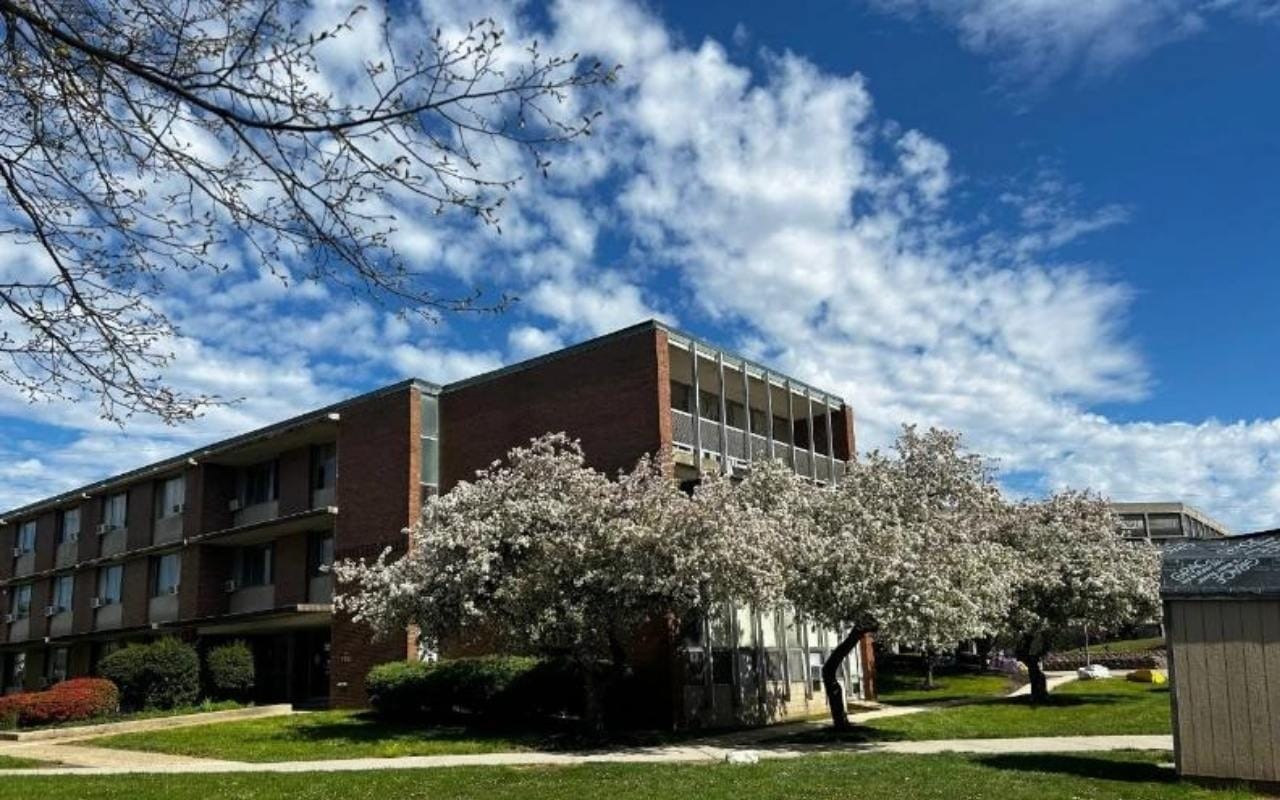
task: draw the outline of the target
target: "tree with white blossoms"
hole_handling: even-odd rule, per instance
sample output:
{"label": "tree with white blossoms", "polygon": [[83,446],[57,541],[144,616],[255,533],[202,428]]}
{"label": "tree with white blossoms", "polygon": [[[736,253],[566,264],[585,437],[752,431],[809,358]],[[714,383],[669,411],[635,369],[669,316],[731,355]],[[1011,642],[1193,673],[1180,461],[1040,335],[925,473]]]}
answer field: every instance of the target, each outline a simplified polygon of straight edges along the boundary
{"label": "tree with white blossoms", "polygon": [[1087,492],[1063,491],[1042,500],[1021,504],[1000,534],[1001,542],[1018,554],[1009,607],[1000,629],[1013,643],[1015,657],[1028,668],[1032,702],[1045,702],[1049,695],[1041,661],[1058,639],[1070,629],[1084,625],[1106,628],[1150,619],[1159,612],[1159,550],[1143,543],[1129,541],[1118,535],[1119,523],[1105,498]]}
{"label": "tree with white blossoms", "polygon": [[822,675],[834,726],[849,726],[843,694],[837,679],[839,668],[865,633],[875,632],[883,639],[910,643],[932,651],[991,630],[1002,615],[1007,598],[1009,553],[991,537],[1003,514],[1004,504],[983,459],[962,450],[959,434],[933,428],[923,433],[906,425],[895,444],[894,458],[875,451],[849,469],[836,488],[813,493],[812,522],[799,527],[800,545],[790,549],[788,597],[797,610],[824,625],[847,632],[823,664]]}
{"label": "tree with white blossoms", "polygon": [[428,645],[475,640],[504,651],[565,654],[583,666],[588,718],[595,727],[604,723],[597,666],[608,662],[615,676],[627,667],[627,646],[635,632],[650,621],[671,622],[681,614],[709,609],[713,603],[740,592],[745,602],[766,602],[782,581],[748,509],[736,502],[727,482],[710,481],[692,498],[681,492],[655,461],[647,458],[615,481],[588,467],[579,443],[562,434],[548,434],[510,452],[507,458],[429,503],[412,532],[410,551],[395,560],[386,551],[373,563],[347,561],[334,566],[340,589],[335,604],[382,635],[395,635],[414,624]]}

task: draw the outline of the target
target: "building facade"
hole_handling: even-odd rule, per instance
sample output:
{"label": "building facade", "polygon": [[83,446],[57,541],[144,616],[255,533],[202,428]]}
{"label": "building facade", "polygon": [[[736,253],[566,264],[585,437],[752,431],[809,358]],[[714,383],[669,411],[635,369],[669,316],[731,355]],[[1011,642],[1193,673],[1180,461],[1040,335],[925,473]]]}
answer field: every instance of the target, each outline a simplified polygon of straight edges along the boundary
{"label": "building facade", "polygon": [[1110,504],[1120,520],[1121,533],[1127,538],[1158,543],[1191,539],[1210,539],[1230,536],[1231,532],[1227,527],[1196,508],[1179,502],[1117,502]]}
{"label": "building facade", "polygon": [[[756,460],[777,457],[820,484],[838,480],[855,450],[852,410],[841,399],[650,321],[511,367],[445,386],[409,380],[0,515],[0,601],[6,613],[0,636],[4,691],[31,690],[70,676],[92,673],[100,657],[126,642],[173,634],[202,645],[242,638],[255,650],[261,700],[363,706],[364,676],[377,663],[415,657],[417,645],[408,634],[392,641],[371,641],[368,630],[332,611],[333,582],[325,567],[336,559],[373,557],[388,547],[402,553],[423,502],[501,458],[510,448],[552,430],[579,437],[592,467],[611,473],[631,467],[645,453],[669,453],[672,479],[692,483],[703,469],[739,473]],[[774,719],[823,707],[817,671],[835,636],[791,615],[725,607],[708,619],[637,633],[637,652],[654,691],[667,693],[660,720],[679,725],[713,724],[734,719]],[[842,673],[849,696],[874,694],[871,643],[863,642]]]}

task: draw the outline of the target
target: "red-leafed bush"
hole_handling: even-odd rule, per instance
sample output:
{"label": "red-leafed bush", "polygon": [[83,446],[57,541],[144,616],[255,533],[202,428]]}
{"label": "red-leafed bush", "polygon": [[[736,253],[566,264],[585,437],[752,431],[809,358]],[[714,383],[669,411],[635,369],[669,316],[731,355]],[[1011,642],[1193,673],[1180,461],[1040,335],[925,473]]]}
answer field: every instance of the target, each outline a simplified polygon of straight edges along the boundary
{"label": "red-leafed bush", "polygon": [[119,694],[115,685],[108,680],[97,678],[80,678],[60,682],[46,691],[16,694],[0,698],[0,718],[16,718],[18,727],[33,727],[93,719],[116,712],[119,705]]}

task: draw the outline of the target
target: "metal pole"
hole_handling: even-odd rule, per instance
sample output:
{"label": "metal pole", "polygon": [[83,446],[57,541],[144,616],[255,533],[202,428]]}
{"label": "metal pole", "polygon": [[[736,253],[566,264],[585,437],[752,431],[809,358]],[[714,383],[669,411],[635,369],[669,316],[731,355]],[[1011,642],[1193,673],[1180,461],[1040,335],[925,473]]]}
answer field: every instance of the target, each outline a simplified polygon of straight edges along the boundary
{"label": "metal pole", "polygon": [[720,469],[722,474],[727,474],[729,470],[729,457],[727,445],[727,407],[723,352],[717,352],[716,358],[718,374],[719,406],[719,435]]}
{"label": "metal pole", "polygon": [[743,428],[745,436],[746,450],[746,460],[750,463],[753,459],[752,422],[751,418],[752,414],[751,408],[748,369],[745,359],[742,363],[743,388],[744,394],[744,418]]}
{"label": "metal pole", "polygon": [[704,454],[702,442],[701,416],[701,403],[697,348],[696,343],[690,339],[691,376],[692,390],[693,432],[695,456],[696,461],[695,466],[698,476],[702,475],[702,465]]}
{"label": "metal pole", "polygon": [[807,406],[807,420],[808,446],[810,465],[810,479],[816,483],[817,477],[814,420],[812,393],[810,388],[806,387],[805,392],[805,398]]}
{"label": "metal pole", "polygon": [[824,403],[826,431],[828,462],[829,470],[828,481],[831,485],[835,485],[837,481],[834,452],[834,444],[833,421],[831,410],[830,398],[824,394],[823,399]]}
{"label": "metal pole", "polygon": [[763,375],[766,397],[766,427],[767,449],[769,460],[775,459],[775,438],[773,412],[772,389],[771,378],[770,373],[766,370]]}
{"label": "metal pole", "polygon": [[796,464],[795,426],[794,403],[791,381],[789,378],[785,380],[785,390],[787,394],[787,405],[789,429],[789,437],[790,465],[794,472],[797,471]]}

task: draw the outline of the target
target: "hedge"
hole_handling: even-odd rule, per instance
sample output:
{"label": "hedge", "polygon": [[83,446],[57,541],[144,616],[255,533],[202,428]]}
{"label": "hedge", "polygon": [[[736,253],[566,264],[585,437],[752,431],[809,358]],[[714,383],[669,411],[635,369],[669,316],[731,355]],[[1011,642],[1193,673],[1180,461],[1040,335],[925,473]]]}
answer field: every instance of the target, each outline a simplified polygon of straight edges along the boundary
{"label": "hedge", "polygon": [[575,711],[581,694],[581,682],[575,680],[573,671],[558,662],[526,657],[487,656],[443,660],[435,662],[392,662],[374,667],[367,676],[366,686],[374,712],[384,716],[403,718],[442,718],[456,716],[510,720]]}
{"label": "hedge", "polygon": [[78,678],[61,682],[44,691],[10,695],[0,698],[0,727],[31,727],[95,719],[115,713],[119,706],[119,694],[117,688],[111,681],[99,678]]}
{"label": "hedge", "polygon": [[255,686],[255,667],[252,651],[244,641],[236,641],[213,647],[207,652],[205,660],[206,680],[209,695],[215,699],[245,701],[250,697]]}
{"label": "hedge", "polygon": [[[1167,661],[1164,651],[1154,650],[1153,651],[1117,653],[1102,651],[1094,652],[1089,659],[1089,663],[1102,665],[1112,669],[1166,669]],[[1075,670],[1087,665],[1085,655],[1079,652],[1062,654],[1052,654],[1045,658],[1043,666],[1048,670]]]}
{"label": "hedge", "polygon": [[147,709],[166,709],[193,704],[200,695],[200,666],[196,649],[173,638],[164,638],[148,644],[130,644],[104,657],[99,665],[99,673],[119,686],[122,705],[128,710]]}

